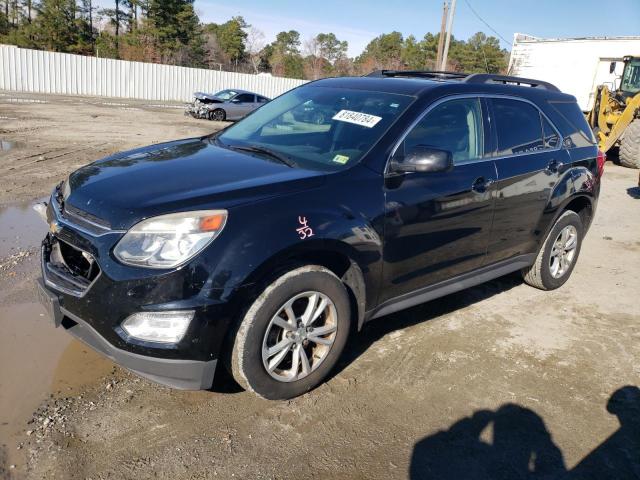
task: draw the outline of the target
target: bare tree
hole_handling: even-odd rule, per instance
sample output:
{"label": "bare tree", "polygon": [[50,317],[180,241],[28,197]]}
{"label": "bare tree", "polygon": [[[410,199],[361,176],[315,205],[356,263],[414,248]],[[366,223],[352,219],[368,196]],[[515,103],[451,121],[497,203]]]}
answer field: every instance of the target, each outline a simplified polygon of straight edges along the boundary
{"label": "bare tree", "polygon": [[245,47],[248,54],[248,57],[255,74],[259,73],[258,67],[261,61],[261,53],[265,46],[265,36],[262,31],[252,26],[250,26],[247,31],[247,36],[245,42]]}
{"label": "bare tree", "polygon": [[314,80],[320,78],[322,74],[322,68],[324,64],[324,59],[322,56],[321,45],[317,37],[312,37],[304,42],[303,51],[305,57],[307,70],[307,76]]}

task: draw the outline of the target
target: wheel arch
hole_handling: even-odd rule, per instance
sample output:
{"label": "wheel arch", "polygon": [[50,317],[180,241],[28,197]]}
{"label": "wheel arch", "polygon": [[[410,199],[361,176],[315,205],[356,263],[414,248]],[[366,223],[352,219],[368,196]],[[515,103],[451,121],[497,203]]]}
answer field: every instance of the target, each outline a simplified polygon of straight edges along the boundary
{"label": "wheel arch", "polygon": [[573,211],[579,215],[586,231],[590,225],[593,219],[594,211],[593,199],[588,195],[584,194],[580,194],[567,199],[566,203],[557,215],[553,223],[555,222],[560,215],[567,211]]}
{"label": "wheel arch", "polygon": [[579,215],[582,221],[586,231],[591,223],[595,209],[595,201],[593,197],[586,193],[576,193],[569,196],[559,203],[555,205],[555,208],[548,208],[542,218],[536,231],[538,238],[536,252],[542,247],[547,236],[561,215],[567,211],[573,211]]}
{"label": "wheel arch", "polygon": [[267,285],[286,272],[302,265],[317,265],[325,267],[336,275],[346,287],[352,310],[353,318],[358,320],[354,324],[359,331],[363,326],[367,302],[367,289],[363,270],[357,260],[357,255],[353,247],[340,240],[320,240],[310,241],[283,249],[270,257],[252,270],[243,283],[248,288],[244,289],[247,301],[256,298]]}

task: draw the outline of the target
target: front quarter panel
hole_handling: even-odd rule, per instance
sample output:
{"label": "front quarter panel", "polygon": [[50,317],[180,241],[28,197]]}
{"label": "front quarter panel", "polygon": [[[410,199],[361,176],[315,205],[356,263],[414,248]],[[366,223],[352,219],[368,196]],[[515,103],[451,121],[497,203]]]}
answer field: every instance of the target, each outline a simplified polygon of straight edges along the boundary
{"label": "front quarter panel", "polygon": [[374,305],[377,298],[377,288],[381,275],[383,195],[381,185],[381,176],[364,167],[356,166],[348,171],[328,175],[325,184],[317,188],[233,208],[229,212],[228,222],[223,232],[201,256],[197,261],[208,265],[210,288],[225,289],[225,295],[230,295],[240,287],[254,284],[296,258],[303,258],[322,252],[338,253],[355,262],[362,272],[366,288],[366,307]]}

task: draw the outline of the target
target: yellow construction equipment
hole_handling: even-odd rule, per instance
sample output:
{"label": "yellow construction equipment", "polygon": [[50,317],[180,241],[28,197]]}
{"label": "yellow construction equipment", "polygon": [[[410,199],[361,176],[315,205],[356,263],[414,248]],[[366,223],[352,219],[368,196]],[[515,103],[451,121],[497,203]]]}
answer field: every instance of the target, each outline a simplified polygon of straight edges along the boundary
{"label": "yellow construction equipment", "polygon": [[[619,159],[621,164],[630,168],[640,168],[640,56],[624,56],[624,68],[619,87],[612,91],[605,85],[598,86],[595,95],[594,107],[589,113],[587,118],[590,125],[596,134],[600,149],[606,153],[615,146],[619,146]],[[616,62],[612,62],[610,66],[610,73],[615,72]]]}

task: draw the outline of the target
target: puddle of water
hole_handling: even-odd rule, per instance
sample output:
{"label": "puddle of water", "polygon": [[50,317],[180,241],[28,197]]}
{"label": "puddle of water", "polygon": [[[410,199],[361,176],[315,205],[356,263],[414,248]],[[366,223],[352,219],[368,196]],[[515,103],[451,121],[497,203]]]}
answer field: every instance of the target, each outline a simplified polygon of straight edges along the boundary
{"label": "puddle of water", "polygon": [[0,207],[0,260],[17,253],[39,245],[46,234],[47,230],[47,225],[33,209],[32,206],[34,202],[25,202],[16,206]]}
{"label": "puddle of water", "polygon": [[[27,427],[26,423],[35,409],[51,394],[64,396],[75,395],[85,386],[109,372],[113,363],[74,339],[61,328],[54,328],[44,309],[36,302],[14,304],[0,303],[0,451],[4,445],[9,464],[20,466],[23,458],[22,451],[17,451],[17,445],[25,440],[23,432]],[[27,202],[16,206],[0,207],[0,260],[38,245],[47,231],[47,226],[31,206],[33,202]]]}
{"label": "puddle of water", "polygon": [[54,328],[42,307],[37,303],[24,303],[7,306],[3,305],[0,311],[0,400],[0,445],[6,445],[9,463],[20,466],[22,462],[22,451],[17,451],[17,445],[27,439],[23,433],[32,414],[39,405],[50,395],[70,396],[79,394],[85,386],[111,371],[113,363],[73,338],[61,328]]}
{"label": "puddle of water", "polygon": [[13,148],[14,144],[15,143],[7,141],[1,140],[0,141],[0,151],[7,151]]}

